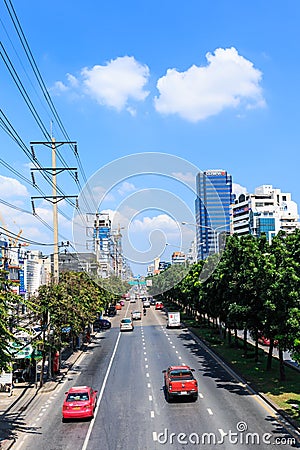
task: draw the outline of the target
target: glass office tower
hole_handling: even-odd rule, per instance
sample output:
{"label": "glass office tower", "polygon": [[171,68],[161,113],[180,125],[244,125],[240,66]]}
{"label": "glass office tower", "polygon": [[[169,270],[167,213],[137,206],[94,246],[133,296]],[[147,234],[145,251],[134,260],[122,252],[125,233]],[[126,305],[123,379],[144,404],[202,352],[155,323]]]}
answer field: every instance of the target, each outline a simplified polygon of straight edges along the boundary
{"label": "glass office tower", "polygon": [[219,251],[220,241],[220,235],[226,233],[230,233],[230,206],[233,201],[232,186],[232,177],[224,170],[208,170],[197,174],[196,181],[197,197],[195,202],[196,224],[197,250],[197,259],[205,259],[210,255]]}

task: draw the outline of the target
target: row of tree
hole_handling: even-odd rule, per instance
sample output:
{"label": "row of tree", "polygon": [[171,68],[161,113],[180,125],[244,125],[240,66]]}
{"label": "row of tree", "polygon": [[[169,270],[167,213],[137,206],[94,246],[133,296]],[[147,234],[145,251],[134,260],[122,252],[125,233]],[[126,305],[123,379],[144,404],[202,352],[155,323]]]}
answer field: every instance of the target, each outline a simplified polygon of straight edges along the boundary
{"label": "row of tree", "polygon": [[[16,340],[15,335],[19,328],[16,322],[12,328],[11,323],[16,311],[16,306],[22,303],[26,304],[28,316],[33,317],[34,322],[41,324],[42,332],[36,337],[32,337],[31,344],[42,352],[44,365],[46,354],[56,351],[60,351],[65,345],[69,345],[70,341],[74,344],[76,340],[110,303],[115,303],[129,288],[128,284],[115,277],[104,280],[94,280],[86,272],[65,272],[60,275],[59,283],[40,286],[37,296],[25,302],[23,298],[14,294],[11,288],[11,283],[7,278],[8,273],[3,270],[0,274],[0,370],[7,369],[14,356],[9,352],[11,343]],[[31,331],[23,328],[22,331]]]}
{"label": "row of tree", "polygon": [[[258,340],[260,335],[270,338],[270,343],[267,370],[271,369],[274,344],[278,345],[280,365],[280,379],[285,380],[285,374],[283,360],[283,351],[290,351],[295,360],[300,361],[300,229],[291,234],[279,233],[269,245],[264,235],[258,238],[251,235],[240,236],[234,235],[227,237],[225,249],[220,259],[218,254],[210,256],[207,260],[191,265],[187,274],[185,267],[173,266],[152,279],[152,292],[155,296],[159,291],[162,300],[175,301],[187,310],[195,313],[200,320],[217,323],[223,331],[224,336],[228,338],[230,343],[232,334],[236,343],[238,330],[244,330],[244,352],[247,353],[247,332],[250,332],[255,341],[255,359],[258,360]],[[206,279],[206,273],[211,275]]]}

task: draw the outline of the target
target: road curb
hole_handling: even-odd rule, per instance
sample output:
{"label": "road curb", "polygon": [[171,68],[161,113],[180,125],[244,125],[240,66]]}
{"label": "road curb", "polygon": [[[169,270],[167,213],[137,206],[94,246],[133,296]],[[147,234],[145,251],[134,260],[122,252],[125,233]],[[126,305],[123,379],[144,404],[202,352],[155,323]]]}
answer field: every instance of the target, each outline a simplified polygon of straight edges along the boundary
{"label": "road curb", "polygon": [[[67,370],[65,371],[54,380],[48,381],[40,388],[38,390],[39,393],[47,393],[51,392],[56,389],[56,388],[60,383],[66,377],[68,373],[73,367],[74,365],[78,360],[84,352],[84,350],[79,350],[77,355],[75,359],[70,364],[67,368]],[[69,359],[65,360],[68,361],[68,360]]]}
{"label": "road curb", "polygon": [[[231,364],[227,361],[217,352],[203,339],[198,336],[187,326],[182,322],[183,324],[189,331],[195,340],[199,343],[207,350],[211,353],[214,354],[215,358],[221,360],[222,362],[236,378],[240,380],[250,392],[258,396],[274,409],[274,410],[286,423],[282,423],[282,426],[286,428],[288,433],[292,434],[292,435],[296,440],[299,445],[300,443],[300,429],[293,419],[289,415],[283,411],[273,402],[262,393],[244,379],[243,375],[238,372],[235,368],[231,367]],[[289,429],[289,426],[294,429]]]}
{"label": "road curb", "polygon": [[[78,353],[72,362],[68,366],[65,372],[55,380],[48,381],[40,388],[35,389],[33,394],[30,399],[31,402],[35,396],[39,394],[48,393],[54,391],[56,388],[62,381],[73,367],[80,357],[84,352],[84,349],[78,351]],[[11,439],[6,439],[0,442],[0,450],[7,450],[11,449],[16,442],[15,438]],[[72,353],[70,357],[65,360],[64,363],[67,363],[69,358],[74,357],[74,353]],[[16,406],[18,403],[20,398],[17,398],[14,403]]]}

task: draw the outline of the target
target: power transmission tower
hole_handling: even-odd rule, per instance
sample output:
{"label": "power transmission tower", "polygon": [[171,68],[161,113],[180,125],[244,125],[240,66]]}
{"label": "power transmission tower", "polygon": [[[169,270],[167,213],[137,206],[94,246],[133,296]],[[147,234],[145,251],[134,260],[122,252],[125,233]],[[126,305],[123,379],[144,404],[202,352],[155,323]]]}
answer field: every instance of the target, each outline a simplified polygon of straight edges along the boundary
{"label": "power transmission tower", "polygon": [[66,144],[72,144],[76,146],[76,142],[70,141],[56,142],[53,137],[50,142],[38,141],[30,142],[33,157],[35,160],[34,145],[44,145],[51,148],[52,160],[52,167],[38,168],[32,168],[31,172],[33,184],[36,185],[33,171],[37,170],[43,173],[43,171],[52,175],[52,196],[37,196],[31,197],[32,206],[33,214],[37,214],[35,212],[34,200],[39,199],[44,199],[51,202],[53,206],[53,219],[54,241],[53,268],[53,283],[58,283],[59,279],[59,268],[58,247],[59,249],[58,240],[58,213],[57,206],[58,202],[64,199],[69,198],[77,198],[77,196],[75,195],[68,196],[64,195],[57,195],[57,175],[62,172],[66,170],[71,171],[75,171],[75,179],[77,179],[77,168],[69,167],[71,168],[62,168],[56,166],[56,151],[59,146]]}

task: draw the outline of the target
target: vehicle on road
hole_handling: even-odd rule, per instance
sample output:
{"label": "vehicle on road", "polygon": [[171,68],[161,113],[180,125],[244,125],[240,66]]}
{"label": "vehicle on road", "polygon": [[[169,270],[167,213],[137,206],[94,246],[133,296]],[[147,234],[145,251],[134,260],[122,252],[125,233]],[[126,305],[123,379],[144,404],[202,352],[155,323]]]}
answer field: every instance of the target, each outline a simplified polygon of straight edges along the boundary
{"label": "vehicle on road", "polygon": [[134,327],[133,322],[131,318],[123,318],[120,323],[120,331],[133,331],[134,329]]}
{"label": "vehicle on road", "polygon": [[136,311],[138,310],[134,311],[131,313],[132,319],[133,320],[141,320],[142,315],[141,312],[142,311]]}
{"label": "vehicle on road", "polygon": [[150,308],[150,302],[147,298],[144,302],[143,300],[143,307],[146,308]]}
{"label": "vehicle on road", "polygon": [[109,306],[108,310],[107,311],[107,316],[112,317],[116,315],[117,313],[117,311],[115,306]]}
{"label": "vehicle on road", "polygon": [[180,328],[181,324],[180,319],[180,312],[168,312],[167,317],[167,328]]}
{"label": "vehicle on road", "polygon": [[130,299],[130,303],[136,303],[136,299],[135,296],[131,296]]}
{"label": "vehicle on road", "polygon": [[93,326],[93,330],[95,331],[99,331],[106,330],[111,328],[111,322],[109,320],[105,319],[98,319],[94,321]]}
{"label": "vehicle on road", "polygon": [[123,306],[125,305],[125,301],[124,300],[120,300],[119,303],[122,307]]}
{"label": "vehicle on road", "polygon": [[169,366],[167,370],[163,370],[164,376],[164,387],[166,399],[168,402],[177,397],[187,396],[194,401],[196,401],[198,397],[198,384],[193,374],[194,370],[187,366],[183,365],[181,366]]}
{"label": "vehicle on road", "polygon": [[157,301],[153,298],[150,299],[150,304],[151,306],[155,306],[156,302]]}
{"label": "vehicle on road", "polygon": [[122,305],[119,303],[118,302],[115,306],[116,310],[121,310],[122,309]]}
{"label": "vehicle on road", "polygon": [[76,386],[69,389],[65,394],[65,398],[62,409],[62,420],[63,422],[70,419],[93,418],[96,405],[97,401],[97,390],[93,390],[91,386]]}
{"label": "vehicle on road", "polygon": [[156,301],[155,305],[155,309],[158,310],[162,310],[164,307],[163,303],[159,301]]}
{"label": "vehicle on road", "polygon": [[[270,346],[270,339],[266,337],[259,332],[258,335],[258,343],[262,345],[269,346]],[[273,342],[274,347],[278,346],[278,340],[274,340],[274,344]]]}

